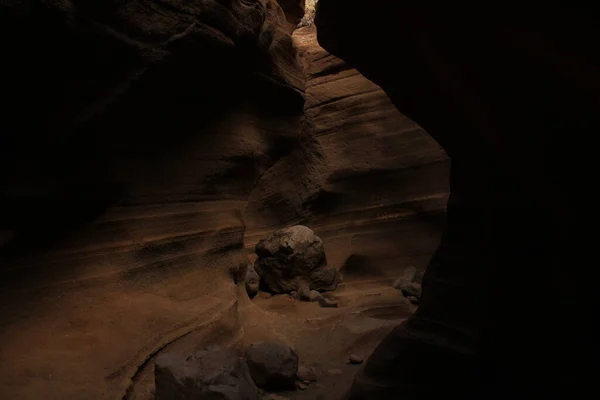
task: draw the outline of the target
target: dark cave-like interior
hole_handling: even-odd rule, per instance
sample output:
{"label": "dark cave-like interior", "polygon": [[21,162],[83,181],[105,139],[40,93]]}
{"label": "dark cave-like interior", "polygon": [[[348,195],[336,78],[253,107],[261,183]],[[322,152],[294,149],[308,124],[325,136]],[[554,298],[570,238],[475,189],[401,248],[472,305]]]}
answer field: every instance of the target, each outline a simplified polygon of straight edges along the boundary
{"label": "dark cave-like interior", "polygon": [[585,398],[595,390],[597,310],[590,268],[593,264],[593,138],[600,127],[599,25],[592,9],[545,4],[541,6],[443,5],[426,2],[335,0],[31,0],[0,3],[3,101],[0,143],[0,399],[149,399],[308,400],[434,399],[451,396],[470,399]]}

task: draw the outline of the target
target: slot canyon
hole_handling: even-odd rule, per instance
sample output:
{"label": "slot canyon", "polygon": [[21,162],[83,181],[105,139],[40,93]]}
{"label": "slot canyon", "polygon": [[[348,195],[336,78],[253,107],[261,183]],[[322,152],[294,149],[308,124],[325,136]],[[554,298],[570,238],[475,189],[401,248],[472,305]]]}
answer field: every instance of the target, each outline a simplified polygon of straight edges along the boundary
{"label": "slot canyon", "polygon": [[590,141],[600,129],[600,26],[594,10],[556,5],[469,5],[377,0],[7,0],[0,3],[3,93],[0,158],[0,399],[149,399],[298,400],[436,399],[451,396],[464,399],[519,399],[588,398],[596,388],[598,310],[593,277],[593,189],[595,149]]}

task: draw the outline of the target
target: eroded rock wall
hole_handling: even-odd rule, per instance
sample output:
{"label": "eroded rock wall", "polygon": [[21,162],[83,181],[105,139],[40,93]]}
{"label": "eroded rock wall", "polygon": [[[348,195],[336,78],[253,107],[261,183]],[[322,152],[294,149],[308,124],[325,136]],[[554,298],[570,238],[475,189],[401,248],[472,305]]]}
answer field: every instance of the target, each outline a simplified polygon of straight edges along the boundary
{"label": "eroded rock wall", "polygon": [[2,4],[1,13],[5,98],[8,105],[3,114],[0,224],[6,234],[2,244],[0,390],[3,398],[68,398],[121,398],[144,363],[162,346],[186,336],[197,347],[212,337],[207,332],[218,331],[222,342],[239,340],[240,329],[236,317],[236,291],[229,271],[243,262],[236,255],[243,248],[244,214],[247,199],[257,179],[277,160],[296,147],[303,108],[303,79],[284,13],[275,1],[131,1],[120,2],[38,1]]}
{"label": "eroded rock wall", "polygon": [[246,246],[251,246],[267,233],[283,225],[299,223],[310,225],[325,242],[329,264],[340,268],[347,277],[395,277],[408,265],[425,268],[437,245],[443,222],[448,190],[449,160],[445,153],[427,133],[411,120],[399,113],[381,89],[338,58],[328,53],[317,43],[315,26],[295,30],[293,35],[306,76],[305,118],[301,146],[275,164],[263,175],[250,196],[247,212]]}
{"label": "eroded rock wall", "polygon": [[148,380],[153,355],[163,348],[187,350],[214,340],[227,346],[242,339],[231,270],[246,264],[244,251],[274,229],[305,222],[324,239],[329,265],[340,268],[347,278],[396,277],[406,265],[425,266],[437,244],[444,215],[449,162],[443,151],[422,129],[396,111],[385,94],[375,85],[317,45],[314,28],[308,27],[290,35],[299,7],[286,1],[281,9],[274,0],[71,2],[56,0],[2,4],[0,11],[7,103],[2,122],[0,220],[1,237],[0,392],[5,398],[38,398],[41,392],[52,398],[120,398],[130,390],[132,381],[151,395],[152,382]]}

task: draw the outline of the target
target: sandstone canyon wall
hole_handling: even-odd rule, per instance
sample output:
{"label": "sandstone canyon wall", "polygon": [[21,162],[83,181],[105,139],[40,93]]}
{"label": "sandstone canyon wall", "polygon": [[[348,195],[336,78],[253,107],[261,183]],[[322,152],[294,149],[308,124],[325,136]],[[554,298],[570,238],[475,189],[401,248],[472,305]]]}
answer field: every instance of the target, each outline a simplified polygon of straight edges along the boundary
{"label": "sandstone canyon wall", "polygon": [[408,265],[425,268],[439,241],[439,233],[443,224],[448,188],[449,160],[444,152],[423,129],[398,112],[381,89],[317,44],[315,26],[297,29],[293,35],[306,76],[305,118],[301,145],[262,175],[249,199],[246,226],[246,244],[251,246],[267,233],[284,224],[309,224],[325,241],[329,262],[341,269],[346,278],[363,276],[386,278],[396,277]]}
{"label": "sandstone canyon wall", "polygon": [[[2,398],[38,398],[41,392],[48,398],[122,398],[138,370],[151,355],[172,340],[195,334],[199,346],[208,329],[220,329],[222,341],[235,341],[241,332],[235,317],[236,294],[229,270],[241,263],[234,254],[243,248],[244,210],[254,182],[274,162],[295,147],[303,105],[303,79],[290,36],[291,26],[275,1],[174,1],[156,2],[136,1],[116,2],[31,2],[2,5],[2,29],[8,108],[3,111],[1,223],[7,237],[2,249],[2,378]],[[26,42],[8,39],[17,36]]]}
{"label": "sandstone canyon wall", "polygon": [[232,344],[243,340],[237,314],[237,293],[230,272],[242,263],[248,250],[266,233],[294,223],[307,223],[324,238],[329,261],[349,278],[390,280],[409,264],[424,268],[436,246],[444,216],[449,162],[443,151],[423,130],[399,113],[379,88],[317,45],[314,26],[291,33],[300,16],[301,2],[265,0],[247,1],[55,1],[12,2],[1,6],[0,21],[5,58],[7,107],[3,112],[0,226],[1,243],[0,392],[3,398],[81,398],[120,398],[127,394],[150,358],[166,346],[202,346],[211,341]]}

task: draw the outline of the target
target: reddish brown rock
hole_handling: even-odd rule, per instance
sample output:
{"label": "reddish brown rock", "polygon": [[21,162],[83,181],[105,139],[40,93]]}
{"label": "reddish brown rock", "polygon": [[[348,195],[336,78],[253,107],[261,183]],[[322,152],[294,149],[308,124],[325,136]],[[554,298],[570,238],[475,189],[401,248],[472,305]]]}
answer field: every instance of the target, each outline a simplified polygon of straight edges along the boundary
{"label": "reddish brown rock", "polygon": [[280,224],[292,225],[306,220],[323,240],[329,264],[342,266],[341,271],[348,278],[373,275],[397,277],[406,266],[413,265],[423,270],[436,248],[443,223],[448,189],[449,161],[445,153],[423,129],[397,111],[387,96],[381,89],[318,45],[314,26],[296,30],[293,35],[306,76],[306,96],[304,132],[298,147],[290,155],[281,159],[260,178],[249,199],[246,238],[246,244],[255,243]]}
{"label": "reddish brown rock", "polygon": [[229,271],[244,261],[237,255],[243,247],[244,211],[255,181],[296,144],[303,102],[303,78],[282,9],[273,1],[100,1],[32,1],[0,5],[0,40],[3,50],[4,95],[12,101],[4,110],[0,149],[0,230],[4,233],[1,252],[2,287],[0,392],[3,398],[39,398],[41,393],[54,398],[121,398],[138,383],[151,364],[147,359],[164,346],[203,346],[207,339],[227,345],[242,332],[236,315],[236,292]]}

